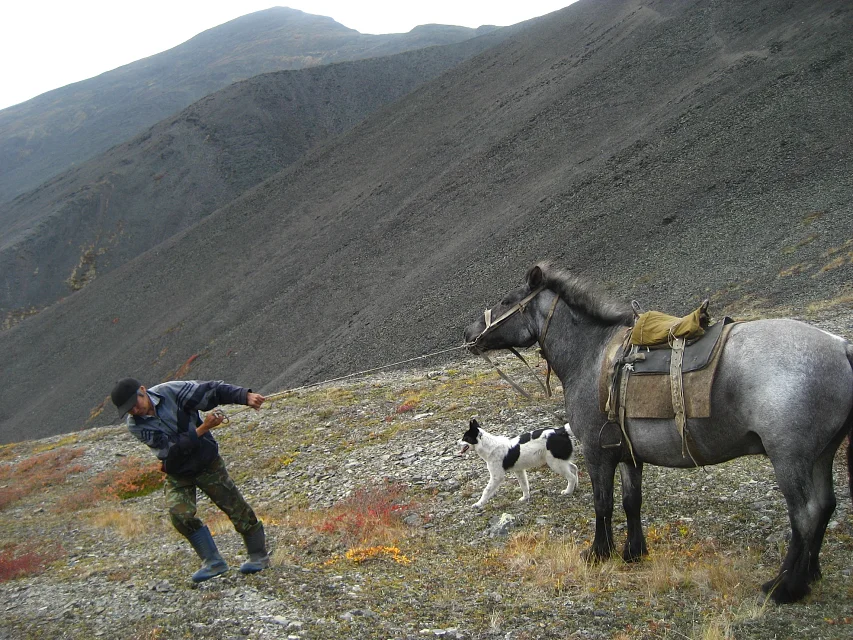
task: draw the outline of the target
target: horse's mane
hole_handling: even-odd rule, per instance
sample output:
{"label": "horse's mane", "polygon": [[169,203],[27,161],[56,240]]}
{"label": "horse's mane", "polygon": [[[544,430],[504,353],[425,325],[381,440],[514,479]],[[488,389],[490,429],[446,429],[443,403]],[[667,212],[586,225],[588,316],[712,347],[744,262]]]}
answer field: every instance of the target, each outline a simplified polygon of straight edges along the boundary
{"label": "horse's mane", "polygon": [[629,304],[615,301],[605,296],[590,282],[562,269],[556,268],[547,262],[540,262],[532,268],[540,267],[543,277],[543,284],[555,293],[570,306],[581,311],[592,318],[606,325],[631,325],[633,321],[633,310]]}

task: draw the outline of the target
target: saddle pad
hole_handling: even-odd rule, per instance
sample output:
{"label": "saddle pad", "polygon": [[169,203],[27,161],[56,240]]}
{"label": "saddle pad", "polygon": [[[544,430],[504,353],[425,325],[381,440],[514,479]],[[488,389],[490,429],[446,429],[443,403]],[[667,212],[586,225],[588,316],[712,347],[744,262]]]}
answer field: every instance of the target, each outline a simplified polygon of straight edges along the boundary
{"label": "saddle pad", "polygon": [[[689,342],[685,348],[682,369],[684,374],[702,369],[708,365],[723,331],[724,326],[733,322],[731,318],[727,317],[704,330],[704,335],[694,341]],[[645,359],[636,361],[634,365],[634,374],[669,374],[672,351],[668,346],[653,348],[647,351],[641,349],[640,353],[645,354]]]}
{"label": "saddle pad", "polygon": [[[626,406],[626,418],[674,418],[669,370],[670,349],[665,349],[667,366],[666,371],[655,374],[646,372],[642,375],[631,374],[628,380]],[[735,323],[728,321],[722,321],[707,330],[713,330],[716,337],[710,338],[711,349],[702,368],[693,370],[682,375],[686,418],[710,418],[710,395],[716,368],[726,340],[731,329]],[[605,413],[609,393],[610,367],[624,339],[625,334],[619,334],[606,349],[599,387],[600,410]],[[702,340],[711,337],[707,331]]]}

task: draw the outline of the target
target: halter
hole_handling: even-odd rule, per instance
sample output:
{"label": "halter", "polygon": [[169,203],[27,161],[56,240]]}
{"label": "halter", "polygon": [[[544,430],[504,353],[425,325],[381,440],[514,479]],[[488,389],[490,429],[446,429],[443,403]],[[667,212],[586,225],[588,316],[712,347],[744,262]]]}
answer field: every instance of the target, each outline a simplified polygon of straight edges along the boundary
{"label": "halter", "polygon": [[[539,384],[547,398],[551,397],[550,381],[551,367],[544,345],[544,339],[560,297],[556,295],[551,306],[542,331],[536,338],[547,365],[547,371],[544,384],[539,378],[523,356],[512,346],[507,349],[521,360]],[[491,309],[485,309],[484,314],[485,328],[474,340],[471,344],[475,345],[488,331],[519,312],[524,312],[528,304],[547,287],[541,285],[493,321],[491,317]],[[509,383],[516,391],[530,400],[531,395],[505,374],[497,365],[493,363],[485,353],[480,353],[481,357],[489,364],[495,368],[502,379]]]}

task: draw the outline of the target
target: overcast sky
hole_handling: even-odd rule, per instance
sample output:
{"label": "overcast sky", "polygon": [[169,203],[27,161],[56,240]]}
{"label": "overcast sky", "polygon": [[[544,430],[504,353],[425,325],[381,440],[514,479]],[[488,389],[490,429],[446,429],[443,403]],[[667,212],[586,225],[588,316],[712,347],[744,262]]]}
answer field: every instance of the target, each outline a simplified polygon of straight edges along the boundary
{"label": "overcast sky", "polygon": [[420,24],[434,23],[473,27],[488,24],[507,26],[554,11],[570,4],[574,0],[423,0],[415,2],[407,0],[293,0],[277,3],[273,0],[142,0],[9,0],[2,3],[0,12],[0,109],[22,102],[50,90],[85,79],[176,46],[203,31],[243,15],[275,6],[287,6],[313,14],[330,16],[340,23],[363,33],[403,33]]}

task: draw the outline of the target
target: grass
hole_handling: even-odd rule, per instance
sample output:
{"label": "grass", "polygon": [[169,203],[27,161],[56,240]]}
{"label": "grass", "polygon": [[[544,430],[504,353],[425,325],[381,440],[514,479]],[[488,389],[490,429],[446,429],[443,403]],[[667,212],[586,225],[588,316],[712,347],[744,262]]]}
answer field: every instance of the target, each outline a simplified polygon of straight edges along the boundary
{"label": "grass", "polygon": [[151,518],[140,514],[120,509],[106,507],[91,516],[91,523],[98,528],[115,530],[123,538],[129,540],[137,539],[152,530]]}
{"label": "grass", "polygon": [[604,591],[615,578],[619,564],[614,561],[590,564],[585,561],[582,556],[583,548],[571,538],[553,538],[546,532],[532,530],[515,533],[508,540],[504,548],[492,552],[489,556],[490,561],[500,564],[502,568],[514,574],[518,574],[537,589],[543,588],[555,593],[591,594]]}

